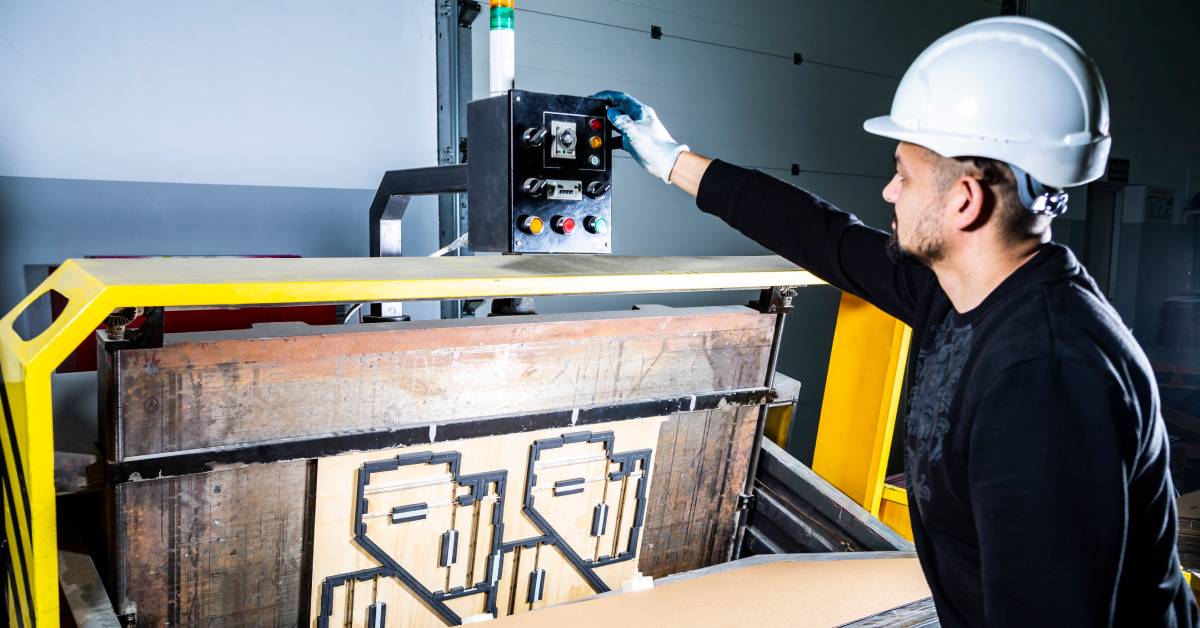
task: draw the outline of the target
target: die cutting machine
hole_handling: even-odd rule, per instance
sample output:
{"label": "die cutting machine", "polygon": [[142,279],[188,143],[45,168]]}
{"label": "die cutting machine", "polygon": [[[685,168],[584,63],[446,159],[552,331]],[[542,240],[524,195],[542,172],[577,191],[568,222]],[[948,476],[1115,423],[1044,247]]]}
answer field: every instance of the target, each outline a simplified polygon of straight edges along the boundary
{"label": "die cutting machine", "polygon": [[[783,443],[796,389],[775,373],[785,317],[799,289],[822,283],[779,257],[614,257],[612,251],[613,134],[601,100],[511,89],[511,60],[492,97],[470,103],[467,164],[387,172],[370,206],[370,259],[70,259],[0,321],[4,528],[2,598],[9,625],[166,625],[447,626],[488,620],[501,625],[607,625],[650,614],[718,624],[809,625],[926,621],[934,612],[904,529],[903,491],[883,484],[908,335],[902,325],[849,296],[842,299],[813,472],[767,438]],[[161,323],[168,308],[339,303],[758,289],[751,304],[682,309],[643,304],[632,311],[346,325],[269,324],[245,330],[165,334]],[[400,258],[400,221],[413,195],[468,193],[470,249],[507,256]],[[91,335],[97,340],[96,415],[80,419],[55,410],[56,366]],[[44,329],[19,333],[16,323],[31,304],[54,293],[67,303]],[[511,51],[511,1],[493,0],[493,47]],[[812,593],[798,608],[792,591],[771,593],[780,582]]]}

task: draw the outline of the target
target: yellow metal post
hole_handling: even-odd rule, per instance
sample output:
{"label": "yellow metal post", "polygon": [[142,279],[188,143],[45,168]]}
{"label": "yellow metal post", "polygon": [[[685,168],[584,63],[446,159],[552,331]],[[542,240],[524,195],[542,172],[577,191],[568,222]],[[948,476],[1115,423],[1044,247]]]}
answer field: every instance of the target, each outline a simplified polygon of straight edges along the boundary
{"label": "yellow metal post", "polygon": [[[3,373],[4,422],[0,426],[0,445],[4,455],[3,500],[5,533],[10,543],[14,577],[9,583],[9,625],[57,625],[59,617],[51,373],[115,308],[388,301],[567,294],[646,293],[808,286],[823,282],[779,257],[626,257],[581,255],[545,257],[493,256],[426,258],[274,259],[149,259],[67,260],[40,286],[0,320],[0,369]],[[64,311],[46,330],[26,341],[14,329],[15,321],[29,305],[52,289],[68,299]]]}
{"label": "yellow metal post", "polygon": [[886,492],[884,482],[911,334],[907,326],[866,302],[848,293],[842,293],[825,387],[812,469],[876,516],[881,516],[881,503],[887,498],[885,522],[911,540],[911,531],[907,526],[907,503],[895,501],[903,496],[903,490],[893,487]]}
{"label": "yellow metal post", "polygon": [[906,490],[892,485],[884,484],[880,504],[878,518],[906,539],[912,541],[913,537]]}
{"label": "yellow metal post", "polygon": [[769,407],[764,431],[764,435],[782,448],[786,448],[789,440],[791,428],[794,418],[794,403]]}

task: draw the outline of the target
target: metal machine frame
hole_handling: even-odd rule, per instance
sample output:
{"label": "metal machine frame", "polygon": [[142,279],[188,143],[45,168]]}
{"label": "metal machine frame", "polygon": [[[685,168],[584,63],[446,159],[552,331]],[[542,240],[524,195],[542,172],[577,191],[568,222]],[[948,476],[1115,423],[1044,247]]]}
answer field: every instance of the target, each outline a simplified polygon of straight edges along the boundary
{"label": "metal machine frame", "polygon": [[[3,400],[5,419],[1,440],[5,459],[5,524],[13,570],[8,573],[10,625],[32,625],[35,616],[44,623],[55,623],[59,615],[51,373],[64,358],[117,308],[306,303],[348,303],[564,294],[644,293],[816,285],[820,280],[776,257],[712,258],[620,258],[608,256],[539,257],[488,256],[435,258],[69,260],[0,321],[0,366],[5,382]],[[62,315],[38,335],[28,340],[20,338],[12,324],[30,304],[54,290],[68,300]]]}
{"label": "metal machine frame", "polygon": [[[154,308],[223,305],[378,302],[548,295],[570,295],[766,289],[761,307],[777,307],[780,315],[774,341],[778,346],[787,289],[823,284],[818,278],[778,257],[733,257],[487,256],[483,257],[301,259],[117,259],[69,260],[0,320],[0,366],[4,382],[0,397],[5,417],[0,440],[4,454],[4,522],[12,568],[5,575],[10,625],[57,624],[59,607],[51,372],[118,307]],[[880,504],[899,504],[883,486],[892,423],[886,410],[896,408],[907,336],[893,319],[849,296],[843,299],[831,361],[817,454],[823,475],[874,513],[880,513]],[[68,300],[62,315],[38,335],[23,340],[13,325],[27,307],[53,290]],[[891,351],[882,357],[874,338],[882,334],[892,339]],[[828,400],[842,398],[835,416]],[[898,512],[884,505],[884,521]],[[756,434],[762,436],[765,409]]]}

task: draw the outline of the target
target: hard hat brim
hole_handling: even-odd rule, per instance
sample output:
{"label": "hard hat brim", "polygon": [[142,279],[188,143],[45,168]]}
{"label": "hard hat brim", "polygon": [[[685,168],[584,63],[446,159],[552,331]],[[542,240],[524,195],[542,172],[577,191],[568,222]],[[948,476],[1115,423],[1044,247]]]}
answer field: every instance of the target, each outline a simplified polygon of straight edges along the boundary
{"label": "hard hat brim", "polygon": [[879,136],[919,145],[932,149],[924,144],[919,140],[929,135],[898,125],[889,114],[868,119],[863,124],[863,128],[869,133]]}
{"label": "hard hat brim", "polygon": [[898,123],[889,115],[867,119],[862,126],[868,133],[920,146],[946,158],[968,157],[983,157],[998,160],[1018,167],[1032,174],[1042,183],[1055,188],[1065,188],[1085,184],[1102,176],[1105,169],[1112,137],[1102,135],[1086,145],[1036,145],[1025,142],[1010,142],[907,127]]}

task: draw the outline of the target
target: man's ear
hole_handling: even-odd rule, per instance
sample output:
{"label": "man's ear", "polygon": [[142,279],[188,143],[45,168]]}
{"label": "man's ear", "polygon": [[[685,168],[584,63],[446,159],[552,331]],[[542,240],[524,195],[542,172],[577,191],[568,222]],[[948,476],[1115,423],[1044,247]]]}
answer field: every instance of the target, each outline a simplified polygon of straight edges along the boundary
{"label": "man's ear", "polygon": [[977,178],[969,176],[961,176],[955,184],[950,197],[952,204],[953,214],[951,218],[951,223],[955,229],[963,231],[970,231],[980,228],[986,223],[988,206],[987,199],[989,191]]}

